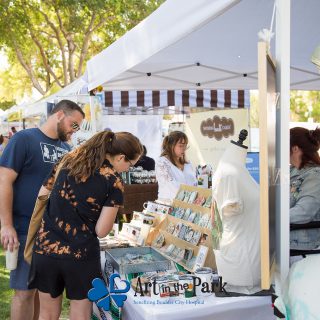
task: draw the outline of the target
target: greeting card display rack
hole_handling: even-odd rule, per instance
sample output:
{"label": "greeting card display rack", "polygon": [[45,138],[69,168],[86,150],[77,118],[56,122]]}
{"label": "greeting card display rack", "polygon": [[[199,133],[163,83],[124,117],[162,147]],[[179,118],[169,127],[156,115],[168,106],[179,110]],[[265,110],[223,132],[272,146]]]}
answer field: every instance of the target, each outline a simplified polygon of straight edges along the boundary
{"label": "greeting card display rack", "polygon": [[179,264],[189,271],[193,273],[196,267],[203,266],[209,267],[216,269],[215,260],[213,250],[211,219],[211,190],[187,185],[181,185],[176,197],[173,201],[172,205],[173,209],[157,227],[148,240],[154,249],[155,249],[168,258]]}

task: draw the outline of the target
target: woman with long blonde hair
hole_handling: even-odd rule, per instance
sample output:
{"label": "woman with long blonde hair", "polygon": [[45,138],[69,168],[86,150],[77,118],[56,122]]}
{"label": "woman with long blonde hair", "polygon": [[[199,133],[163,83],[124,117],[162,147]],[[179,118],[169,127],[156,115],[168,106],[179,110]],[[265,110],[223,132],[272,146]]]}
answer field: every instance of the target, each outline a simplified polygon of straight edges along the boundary
{"label": "woman with long blonde hair", "polygon": [[[90,319],[92,310],[92,304],[87,298],[87,294],[92,285],[92,280],[101,276],[99,243],[97,237],[105,237],[111,230],[119,207],[123,206],[123,184],[119,173],[126,171],[137,162],[143,151],[140,141],[130,133],[124,132],[113,133],[104,131],[96,134],[77,149],[74,150],[63,157],[60,163],[55,166],[52,172],[40,190],[39,195],[47,194],[51,191],[49,202],[43,217],[40,229],[35,242],[30,274],[29,275],[29,289],[38,289],[40,298],[40,319],[59,319],[61,310],[62,294],[65,288],[67,298],[70,299],[70,319],[85,320]],[[60,169],[55,182],[54,178],[58,165]]]}

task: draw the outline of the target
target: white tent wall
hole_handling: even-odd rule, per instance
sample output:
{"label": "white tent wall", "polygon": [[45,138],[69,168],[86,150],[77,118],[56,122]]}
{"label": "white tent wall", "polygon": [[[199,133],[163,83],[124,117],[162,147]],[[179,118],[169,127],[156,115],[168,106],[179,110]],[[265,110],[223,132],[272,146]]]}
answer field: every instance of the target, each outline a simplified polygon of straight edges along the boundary
{"label": "white tent wall", "polygon": [[155,159],[156,159],[160,156],[162,140],[162,115],[150,115],[146,116],[142,115],[105,115],[102,119],[104,129],[108,128],[115,132],[120,131],[125,131],[130,132],[135,135],[140,139],[141,143],[145,145],[147,149],[147,155]]}

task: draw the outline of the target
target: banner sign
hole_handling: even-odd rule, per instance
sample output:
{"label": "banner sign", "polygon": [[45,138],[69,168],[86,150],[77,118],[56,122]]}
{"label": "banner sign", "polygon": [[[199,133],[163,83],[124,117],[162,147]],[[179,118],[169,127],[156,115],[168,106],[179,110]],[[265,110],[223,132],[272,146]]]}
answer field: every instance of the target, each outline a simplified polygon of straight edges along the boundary
{"label": "banner sign", "polygon": [[257,152],[248,152],[246,160],[246,167],[249,172],[254,179],[258,184],[260,183],[259,168],[259,153]]}
{"label": "banner sign", "polygon": [[[230,140],[238,141],[238,136],[241,130],[245,129],[249,131],[248,121],[249,113],[249,109],[225,109],[221,110],[216,110],[205,112],[191,113],[189,118],[186,121],[186,132],[189,142],[189,148],[187,152],[187,159],[190,160],[194,168],[198,165],[202,165],[209,164],[213,166],[213,171],[215,170],[222,155],[230,143]],[[249,136],[243,143],[249,147]]]}

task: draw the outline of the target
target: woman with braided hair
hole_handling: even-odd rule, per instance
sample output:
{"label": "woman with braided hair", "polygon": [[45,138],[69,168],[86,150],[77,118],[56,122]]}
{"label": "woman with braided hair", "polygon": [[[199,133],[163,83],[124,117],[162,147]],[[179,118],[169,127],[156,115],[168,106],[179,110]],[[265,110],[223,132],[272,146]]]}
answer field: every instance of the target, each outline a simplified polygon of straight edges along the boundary
{"label": "woman with braided hair", "polygon": [[290,130],[290,162],[291,166],[290,171],[290,222],[291,226],[290,239],[290,243],[291,255],[298,255],[304,251],[320,249],[320,158],[318,153],[320,146],[320,127],[314,130],[310,130],[300,127],[295,127]]}
{"label": "woman with braided hair", "polygon": [[[33,250],[31,269],[29,275],[29,289],[38,289],[40,300],[40,314],[39,319],[59,319],[61,310],[62,294],[66,288],[66,296],[70,301],[70,319],[86,320],[91,318],[92,304],[87,298],[87,294],[90,289],[95,278],[102,277],[100,263],[100,253],[98,237],[104,237],[111,231],[119,207],[123,206],[123,184],[119,173],[126,171],[138,161],[143,151],[140,141],[130,133],[126,132],[114,133],[110,131],[103,131],[95,135],[78,148],[65,155],[55,167],[39,191],[39,196],[47,194],[51,191],[50,198],[38,232]],[[55,182],[55,173],[59,165],[60,170]]]}

